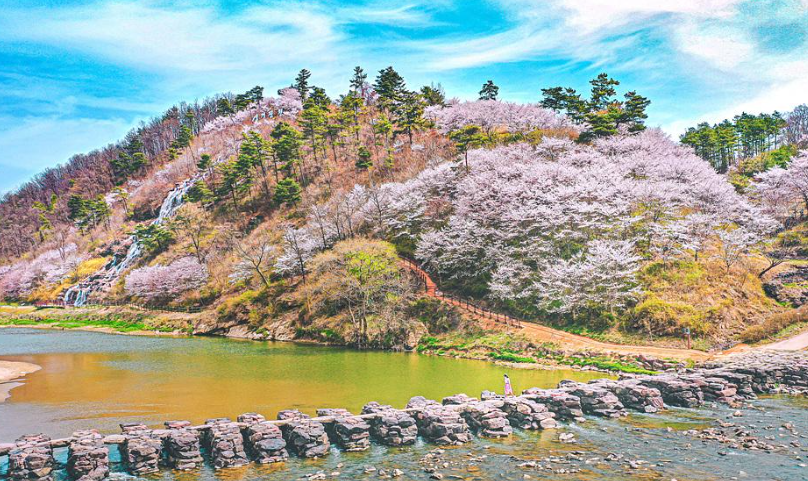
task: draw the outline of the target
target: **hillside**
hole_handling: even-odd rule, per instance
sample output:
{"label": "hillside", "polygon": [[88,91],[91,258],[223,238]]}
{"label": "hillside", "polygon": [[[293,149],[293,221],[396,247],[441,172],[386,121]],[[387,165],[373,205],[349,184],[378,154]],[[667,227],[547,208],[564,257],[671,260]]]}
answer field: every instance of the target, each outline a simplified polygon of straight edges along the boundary
{"label": "hillside", "polygon": [[[757,149],[739,163],[675,141],[644,124],[647,99],[629,91],[621,99],[605,73],[592,81],[591,99],[548,88],[541,104],[519,104],[500,100],[493,84],[484,86],[477,101],[447,100],[438,85],[411,91],[393,68],[383,69],[371,85],[359,67],[347,93],[333,100],[302,71],[292,86],[266,98],[260,86],[236,97],[228,94],[191,106],[183,104],[118,143],[49,171],[2,200],[0,295],[7,302],[82,305],[125,302],[154,308],[194,310],[188,325],[170,315],[170,328],[262,338],[309,339],[361,347],[410,349],[449,338],[482,341],[500,336],[461,311],[424,297],[419,277],[400,260],[413,259],[436,280],[439,289],[497,312],[608,341],[682,346],[686,328],[702,349],[742,340],[757,341],[803,320],[790,309],[798,304],[763,289],[802,259],[805,186],[792,181],[808,169],[808,156],[792,141],[793,158],[767,164],[736,189],[739,170],[775,149]],[[517,349],[520,340],[488,346],[499,351]],[[800,279],[778,284],[801,292]]]}

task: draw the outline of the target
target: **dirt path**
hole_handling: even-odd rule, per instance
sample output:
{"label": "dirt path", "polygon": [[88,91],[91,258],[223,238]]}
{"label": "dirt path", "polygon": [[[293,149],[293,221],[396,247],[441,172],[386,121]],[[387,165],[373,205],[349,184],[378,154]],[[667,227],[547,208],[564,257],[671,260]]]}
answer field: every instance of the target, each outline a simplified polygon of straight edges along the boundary
{"label": "dirt path", "polygon": [[552,342],[564,349],[583,350],[593,350],[609,353],[629,355],[635,355],[640,354],[652,357],[685,360],[702,361],[714,357],[708,353],[694,350],[636,345],[625,345],[603,342],[582,336],[544,326],[536,323],[520,321],[500,314],[491,312],[468,303],[463,300],[444,297],[428,274],[411,261],[403,260],[401,264],[416,274],[424,283],[424,291],[426,295],[456,307],[465,313],[478,320],[487,327],[504,329],[519,333],[536,342]]}
{"label": "dirt path", "polygon": [[790,338],[780,341],[758,347],[759,349],[774,350],[785,350],[792,351],[808,349],[808,331],[805,331]]}

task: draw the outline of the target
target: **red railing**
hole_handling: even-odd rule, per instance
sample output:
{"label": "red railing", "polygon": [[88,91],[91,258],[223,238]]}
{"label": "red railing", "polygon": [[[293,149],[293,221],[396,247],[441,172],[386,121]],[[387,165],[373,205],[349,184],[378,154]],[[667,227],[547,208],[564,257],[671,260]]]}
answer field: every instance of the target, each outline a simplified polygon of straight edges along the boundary
{"label": "red railing", "polygon": [[521,323],[528,321],[519,320],[509,316],[489,310],[474,303],[466,299],[449,294],[444,293],[438,289],[436,284],[428,275],[414,260],[402,256],[402,261],[413,273],[419,280],[425,293],[430,296],[456,306],[484,319],[488,320],[514,328],[522,328]]}

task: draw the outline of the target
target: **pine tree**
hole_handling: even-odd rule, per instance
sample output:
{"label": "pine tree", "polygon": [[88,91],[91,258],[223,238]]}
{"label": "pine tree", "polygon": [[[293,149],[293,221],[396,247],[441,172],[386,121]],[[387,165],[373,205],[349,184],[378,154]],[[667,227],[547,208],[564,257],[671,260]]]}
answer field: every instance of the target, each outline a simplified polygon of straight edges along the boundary
{"label": "pine tree", "polygon": [[445,94],[443,89],[440,84],[434,85],[423,86],[420,91],[422,97],[427,106],[445,106]]}
{"label": "pine tree", "polygon": [[379,97],[379,104],[388,111],[393,109],[401,100],[403,95],[406,91],[406,85],[404,80],[391,66],[379,71],[374,85],[374,89]]}
{"label": "pine tree", "polygon": [[405,91],[401,96],[401,100],[394,110],[396,124],[398,128],[395,132],[407,134],[410,145],[413,143],[413,133],[422,129],[426,126],[426,122],[423,117],[424,109],[424,105],[419,95],[413,92],[409,92]]}
{"label": "pine tree", "polygon": [[479,100],[496,100],[498,96],[499,87],[494,84],[492,80],[488,80],[482,87],[479,93]]}
{"label": "pine tree", "polygon": [[300,201],[302,189],[298,183],[293,178],[286,178],[278,182],[276,186],[274,197],[275,202],[280,205],[283,204],[295,204]]}
{"label": "pine tree", "polygon": [[362,97],[365,92],[364,91],[367,79],[367,75],[364,71],[360,66],[356,66],[353,72],[353,76],[350,82],[350,92],[354,93],[357,96]]}
{"label": "pine tree", "polygon": [[455,142],[455,145],[458,151],[464,155],[465,168],[467,173],[469,172],[468,157],[468,152],[469,150],[481,147],[485,139],[485,136],[480,127],[475,125],[468,125],[464,127],[451,132],[448,135],[451,140]]}
{"label": "pine tree", "polygon": [[364,146],[360,146],[357,152],[357,159],[355,163],[356,167],[361,170],[366,170],[373,165],[371,152]]}
{"label": "pine tree", "polygon": [[301,97],[301,99],[305,101],[308,97],[309,87],[308,81],[311,75],[310,71],[305,68],[300,70],[300,71],[295,79],[294,88],[297,89]]}

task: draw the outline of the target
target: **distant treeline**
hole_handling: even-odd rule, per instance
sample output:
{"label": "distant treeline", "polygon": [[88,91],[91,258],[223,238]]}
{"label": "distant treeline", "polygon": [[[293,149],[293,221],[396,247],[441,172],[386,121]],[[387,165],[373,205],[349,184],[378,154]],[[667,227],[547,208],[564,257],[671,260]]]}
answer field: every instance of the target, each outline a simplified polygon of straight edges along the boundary
{"label": "distant treeline", "polygon": [[[191,103],[181,103],[168,109],[164,114],[140,125],[129,132],[122,140],[86,154],[77,154],[64,163],[39,173],[15,191],[7,193],[0,200],[0,237],[3,241],[0,245],[0,258],[19,257],[38,242],[37,231],[41,229],[43,224],[59,219],[67,219],[70,215],[69,199],[94,199],[111,191],[114,187],[131,178],[138,178],[172,156],[172,150],[188,136],[196,134],[205,124],[220,115],[217,106],[223,98],[230,103],[234,98],[230,93]],[[40,210],[34,206],[46,206]]]}
{"label": "distant treeline", "polygon": [[709,162],[719,173],[726,173],[732,165],[741,160],[748,159],[779,148],[785,145],[800,147],[808,146],[808,105],[803,104],[797,107],[791,112],[783,114],[776,111],[771,114],[762,113],[758,115],[744,113],[711,126],[707,121],[690,128],[680,138],[682,143],[692,146],[697,154]]}

